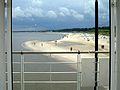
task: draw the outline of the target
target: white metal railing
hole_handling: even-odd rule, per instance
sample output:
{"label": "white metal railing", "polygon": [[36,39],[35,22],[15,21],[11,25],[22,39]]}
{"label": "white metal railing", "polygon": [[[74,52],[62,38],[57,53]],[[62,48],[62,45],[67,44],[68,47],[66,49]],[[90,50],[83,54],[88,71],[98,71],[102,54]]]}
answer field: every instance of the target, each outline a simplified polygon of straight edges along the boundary
{"label": "white metal railing", "polygon": [[82,81],[82,66],[81,68],[82,64],[82,63],[80,55],[78,55],[77,58],[77,90],[81,90],[80,87],[81,89]]}
{"label": "white metal railing", "polygon": [[[78,53],[77,58],[77,62],[24,62],[24,54],[22,51],[21,56],[21,73],[20,71],[21,75],[21,81],[20,82],[16,81],[13,83],[21,83],[21,90],[26,90],[24,88],[24,84],[27,83],[43,83],[41,84],[46,83],[44,84],[49,83],[47,84],[53,83],[51,84],[56,83],[62,84],[62,83],[66,84],[64,83],[70,83],[68,84],[72,83],[76,83],[77,85],[77,90],[80,90],[81,84],[81,75],[82,77],[81,72],[82,74],[81,69],[82,71],[81,67],[80,63],[81,65],[80,56]],[[24,65],[26,64],[46,64],[50,65],[49,70],[49,72],[25,72],[24,69]],[[54,65],[55,64],[77,64],[77,71],[75,72],[52,72],[52,65]],[[24,78],[24,74],[27,74],[25,73],[30,74],[34,74],[32,73],[36,74],[34,73],[39,74],[50,74],[49,81],[25,81]],[[68,81],[66,80],[62,81],[64,80],[60,81],[52,81],[52,74],[62,74],[60,73],[65,74],[76,74],[77,76],[77,81],[69,81],[71,80]],[[68,53],[71,54],[73,53]],[[43,53],[42,51],[41,53]],[[62,54],[61,52],[60,54]],[[74,54],[76,54],[75,52]]]}
{"label": "white metal railing", "polygon": [[[68,83],[69,84],[71,83],[72,85],[72,83],[77,85],[77,90],[81,90],[82,82],[82,63],[81,54],[89,54],[87,53],[91,54],[89,53],[95,54],[93,53],[98,53],[103,54],[101,53],[107,54],[110,52],[93,52],[95,51],[87,52],[30,52],[24,51],[26,52],[19,52],[17,51],[12,53],[15,55],[20,55],[21,59],[20,62],[13,62],[13,64],[20,64],[20,72],[16,71],[17,72],[13,72],[13,74],[20,74],[21,78],[20,81],[13,81],[14,85],[16,83],[17,85],[17,83],[21,85],[20,88],[21,86],[21,90],[25,90],[25,86],[23,86],[27,83],[28,85],[28,83],[30,84],[39,83],[39,84],[41,83],[44,84],[42,83],[47,84],[52,84],[56,83],[57,85],[57,83],[62,84]],[[67,54],[73,54],[77,55],[77,59],[74,63],[73,61],[71,62],[72,61],[62,62],[64,61],[60,62],[39,62],[29,61],[31,62],[24,61],[25,59],[24,60],[24,55],[28,55],[31,54],[29,55],[34,54],[62,54],[60,55]],[[25,70],[25,64],[41,64],[39,65],[44,64],[49,65],[49,71],[44,71],[46,72],[42,71],[30,72],[31,71],[27,72]],[[52,65],[56,65],[58,64],[76,64],[77,70],[75,71],[70,71],[66,72],[60,71],[52,71]],[[49,75],[49,80],[45,81],[43,80],[42,82],[41,80],[39,81],[40,80],[35,81],[31,81],[25,80],[24,74],[49,74],[50,76]],[[54,80],[53,82],[52,78],[52,74],[76,74],[77,76],[77,80],[65,80],[59,81],[61,80]],[[99,67],[99,61],[98,63],[98,72],[97,70],[98,76],[100,72]],[[98,77],[98,84],[99,82],[99,75]]]}

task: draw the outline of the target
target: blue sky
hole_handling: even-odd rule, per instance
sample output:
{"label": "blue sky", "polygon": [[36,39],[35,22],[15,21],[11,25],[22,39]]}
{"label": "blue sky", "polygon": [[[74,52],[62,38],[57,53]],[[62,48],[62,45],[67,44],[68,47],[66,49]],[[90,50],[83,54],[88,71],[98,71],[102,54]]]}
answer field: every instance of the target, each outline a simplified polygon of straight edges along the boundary
{"label": "blue sky", "polygon": [[[96,0],[13,0],[12,14],[13,20],[13,28],[16,27],[39,27],[49,29],[70,28],[87,27],[94,27],[94,9],[95,11],[94,5],[94,1]],[[109,22],[109,0],[99,0],[99,26],[107,26]]]}

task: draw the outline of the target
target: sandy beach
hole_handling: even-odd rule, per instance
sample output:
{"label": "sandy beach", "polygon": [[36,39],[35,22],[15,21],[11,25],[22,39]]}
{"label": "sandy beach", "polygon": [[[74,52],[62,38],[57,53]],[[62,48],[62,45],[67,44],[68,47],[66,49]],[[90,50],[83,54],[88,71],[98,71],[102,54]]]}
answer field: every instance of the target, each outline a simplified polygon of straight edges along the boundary
{"label": "sandy beach", "polygon": [[[59,39],[60,40],[50,41],[40,41],[38,40],[28,41],[23,44],[24,47],[31,50],[35,51],[48,52],[65,52],[78,51],[82,52],[83,51],[94,51],[95,45],[94,46],[95,40],[93,39],[95,39],[93,34],[81,33],[66,33],[63,38]],[[100,35],[99,38],[99,51],[109,51],[109,38],[108,36],[104,36]],[[64,58],[71,59],[72,59],[72,60],[76,58],[68,56]],[[89,55],[88,53],[87,57],[91,57],[93,55]],[[81,56],[84,57],[84,55]],[[65,54],[64,56],[66,56]],[[86,58],[86,55],[85,56]]]}
{"label": "sandy beach", "polygon": [[[86,34],[80,33],[66,33],[62,39],[53,41],[37,41],[39,40],[28,41],[23,44],[25,48],[28,48],[35,51],[47,51],[45,52],[49,51],[47,52],[52,51],[60,51],[58,52],[63,51],[79,51],[77,50],[82,51],[94,51],[94,46],[95,40],[93,39],[95,39],[93,34],[88,34],[84,33]],[[104,36],[100,35],[99,38],[99,51],[109,51],[109,38],[108,36]],[[104,45],[104,49],[101,48],[102,45]],[[74,49],[70,50],[71,46]]]}

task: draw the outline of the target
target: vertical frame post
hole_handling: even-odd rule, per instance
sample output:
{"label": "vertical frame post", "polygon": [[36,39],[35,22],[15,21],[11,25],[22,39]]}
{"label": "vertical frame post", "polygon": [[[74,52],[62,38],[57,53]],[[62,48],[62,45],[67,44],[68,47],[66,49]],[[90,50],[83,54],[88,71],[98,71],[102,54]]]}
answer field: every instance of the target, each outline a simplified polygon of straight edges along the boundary
{"label": "vertical frame post", "polygon": [[117,78],[116,79],[117,83],[116,81],[117,86],[116,90],[119,90],[120,88],[120,76],[119,78],[120,74],[120,0],[116,0],[115,5],[116,3],[116,8],[115,6],[116,10],[115,16],[116,18],[116,23],[117,21],[116,25],[117,23],[116,34],[116,60],[117,60],[116,64],[117,68],[115,72],[116,73],[117,71],[117,76],[116,74]]}
{"label": "vertical frame post", "polygon": [[110,88],[109,86],[110,90],[117,90],[117,61],[115,52],[116,52],[115,48],[116,44],[115,46],[116,40],[115,42],[116,34],[117,24],[117,20],[116,16],[117,18],[116,7],[116,0],[111,0],[110,6],[111,8],[111,79]]}
{"label": "vertical frame post", "polygon": [[4,26],[5,22],[5,0],[0,0],[0,90],[6,90],[6,72],[5,74],[6,70],[6,67],[5,60],[6,62],[5,57],[5,24]]}
{"label": "vertical frame post", "polygon": [[8,0],[6,5],[7,7],[7,26],[8,24],[7,29],[7,63],[8,77],[8,90],[13,90],[13,77],[12,64],[12,33],[11,35],[12,31],[12,23],[11,25],[12,19],[11,21],[12,17],[12,13],[11,9],[12,5],[12,1],[10,0]]}

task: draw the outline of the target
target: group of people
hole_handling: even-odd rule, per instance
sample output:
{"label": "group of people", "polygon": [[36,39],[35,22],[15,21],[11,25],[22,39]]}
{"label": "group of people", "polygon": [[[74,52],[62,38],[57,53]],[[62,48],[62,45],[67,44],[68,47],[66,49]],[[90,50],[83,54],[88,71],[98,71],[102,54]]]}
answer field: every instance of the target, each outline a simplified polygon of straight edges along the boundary
{"label": "group of people", "polygon": [[[33,42],[34,47],[36,44],[36,42]],[[43,46],[43,43],[41,43],[41,46]]]}

